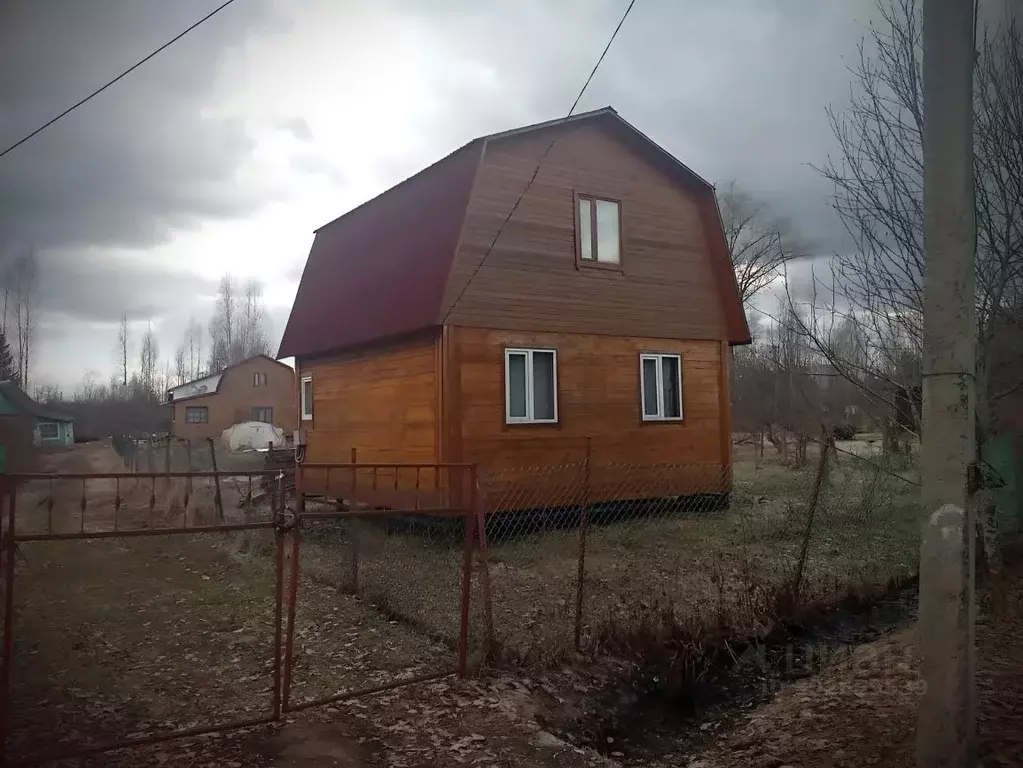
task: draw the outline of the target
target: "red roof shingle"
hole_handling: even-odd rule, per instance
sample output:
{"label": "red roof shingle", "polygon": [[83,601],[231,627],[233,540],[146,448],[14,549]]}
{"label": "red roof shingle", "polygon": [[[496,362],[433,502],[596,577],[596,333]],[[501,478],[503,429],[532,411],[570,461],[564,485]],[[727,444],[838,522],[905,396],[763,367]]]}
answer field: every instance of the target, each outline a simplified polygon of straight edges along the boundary
{"label": "red roof shingle", "polygon": [[308,356],[423,329],[435,325],[484,142],[477,139],[391,189],[317,230],[277,356]]}
{"label": "red roof shingle", "polygon": [[749,330],[738,294],[712,185],[619,116],[613,108],[608,107],[587,113],[481,137],[469,143],[410,178],[317,230],[277,356],[308,357],[429,328],[441,324],[440,310],[478,165],[488,142],[586,120],[597,121],[700,197],[709,239],[708,246],[720,286],[731,343],[750,343]]}

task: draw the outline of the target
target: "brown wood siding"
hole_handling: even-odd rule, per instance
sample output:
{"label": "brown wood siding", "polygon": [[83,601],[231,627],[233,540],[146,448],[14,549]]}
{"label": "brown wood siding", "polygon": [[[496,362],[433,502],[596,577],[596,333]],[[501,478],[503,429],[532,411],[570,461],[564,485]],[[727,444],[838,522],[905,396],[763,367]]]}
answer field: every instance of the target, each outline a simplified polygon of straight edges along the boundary
{"label": "brown wood siding", "polygon": [[[476,462],[491,480],[491,493],[510,493],[509,486],[517,486],[515,503],[507,506],[529,507],[573,501],[564,497],[568,487],[579,482],[575,468],[585,459],[588,441],[594,466],[621,463],[629,467],[603,471],[603,476],[594,478],[595,494],[603,499],[727,491],[731,454],[722,436],[727,420],[727,403],[722,396],[722,343],[713,341],[610,337],[593,334],[561,334],[463,328],[449,328],[459,365],[457,405],[461,427],[461,455],[449,459]],[[558,424],[505,424],[505,349],[509,347],[557,349]],[[678,353],[682,358],[683,394],[683,422],[644,422],[641,418],[639,357],[642,352]],[[639,470],[654,465],[674,465],[670,468]]]}
{"label": "brown wood siding", "polygon": [[[435,463],[438,455],[438,383],[437,366],[439,337],[431,335],[402,341],[372,349],[330,357],[299,361],[299,377],[312,376],[313,418],[302,423],[307,432],[306,462],[311,463],[348,463],[355,448],[358,463]],[[332,471],[329,493],[342,496],[351,476]],[[324,484],[326,473],[310,472],[306,491],[314,493],[328,492]],[[398,485],[403,488],[414,487],[416,475],[411,471],[399,474]],[[380,485],[394,485],[393,472],[379,477]],[[365,486],[373,481],[360,476],[358,484]],[[428,485],[433,481],[421,476],[421,482]]]}
{"label": "brown wood siding", "polygon": [[[480,264],[494,237],[534,173],[539,158],[550,145],[551,133],[541,132],[488,143],[473,190],[440,316],[453,325],[653,338],[724,339],[728,337],[717,279],[713,270],[704,217],[696,197],[672,181],[622,143],[595,125],[580,125],[559,135],[534,181],[481,268]],[[576,265],[575,194],[621,200],[622,269],[618,271]]]}
{"label": "brown wood siding", "polygon": [[[298,425],[294,398],[295,374],[291,368],[266,358],[253,358],[226,369],[217,392],[176,402],[172,406],[172,434],[177,437],[190,439],[219,438],[224,430],[237,423],[252,420],[252,408],[269,407],[273,409],[273,424],[288,433]],[[190,424],[185,422],[185,408],[195,406],[208,407],[209,422],[205,424]],[[253,373],[266,373],[266,386],[253,387]]]}

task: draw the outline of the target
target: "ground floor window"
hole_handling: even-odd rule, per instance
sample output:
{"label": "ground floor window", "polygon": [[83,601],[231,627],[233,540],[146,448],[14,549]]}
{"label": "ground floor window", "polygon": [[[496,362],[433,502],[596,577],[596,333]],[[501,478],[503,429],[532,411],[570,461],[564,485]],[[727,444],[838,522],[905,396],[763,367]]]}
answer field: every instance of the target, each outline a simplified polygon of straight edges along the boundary
{"label": "ground floor window", "polygon": [[56,439],[59,435],[59,425],[55,422],[39,422],[39,434],[42,439]]}
{"label": "ground floor window", "polygon": [[676,354],[640,354],[640,364],[642,419],[648,421],[671,420],[682,420],[681,356]]}
{"label": "ground floor window", "polygon": [[209,419],[208,412],[208,407],[204,406],[187,406],[185,410],[185,423],[202,424],[208,423]]}
{"label": "ground floor window", "polygon": [[505,349],[506,423],[557,423],[557,368],[556,351],[551,349]]}
{"label": "ground floor window", "polygon": [[252,408],[251,415],[251,420],[254,421],[263,422],[273,424],[273,407],[268,407],[258,406]]}

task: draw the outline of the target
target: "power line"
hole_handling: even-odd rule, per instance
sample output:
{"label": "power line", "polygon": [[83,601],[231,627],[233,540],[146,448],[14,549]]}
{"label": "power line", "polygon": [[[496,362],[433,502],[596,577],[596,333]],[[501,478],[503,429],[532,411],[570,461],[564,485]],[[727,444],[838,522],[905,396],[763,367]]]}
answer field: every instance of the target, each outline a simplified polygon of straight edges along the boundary
{"label": "power line", "polygon": [[[529,181],[495,235],[491,243],[478,264],[469,276],[459,293],[449,307],[442,322],[446,321],[451,312],[460,300],[494,248],[500,236],[534,182],[543,163],[557,141],[556,136],[543,152]],[[635,4],[636,0],[630,0],[629,4],[614,30],[611,36],[571,106],[567,114],[557,125],[562,125],[570,119],[613,43],[618,33]]]}
{"label": "power line", "polygon": [[234,2],[234,0],[226,0],[221,5],[149,54],[113,79],[108,82],[24,137],[5,149],[0,154],[1,158],[21,145],[25,143],[70,113],[110,87],[211,18]]}

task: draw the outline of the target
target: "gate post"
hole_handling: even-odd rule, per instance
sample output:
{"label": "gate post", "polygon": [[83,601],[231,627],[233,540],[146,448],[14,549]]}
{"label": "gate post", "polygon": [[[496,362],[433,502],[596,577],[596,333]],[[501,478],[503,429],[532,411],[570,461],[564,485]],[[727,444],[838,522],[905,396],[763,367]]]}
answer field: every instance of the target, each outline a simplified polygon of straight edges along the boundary
{"label": "gate post", "polygon": [[[0,762],[6,763],[6,753],[9,719],[11,688],[11,671],[13,656],[14,585],[16,552],[15,525],[16,490],[14,481],[10,477],[0,474],[0,540],[4,570],[4,602],[2,664],[0,671]],[[2,514],[6,505],[6,515]]]}
{"label": "gate post", "polygon": [[[284,579],[284,535],[282,529],[282,521],[278,520],[274,528],[275,548],[275,614],[274,637],[274,652],[272,706],[274,720],[279,720],[281,716],[282,644],[283,603]],[[274,510],[275,518],[278,511]]]}

